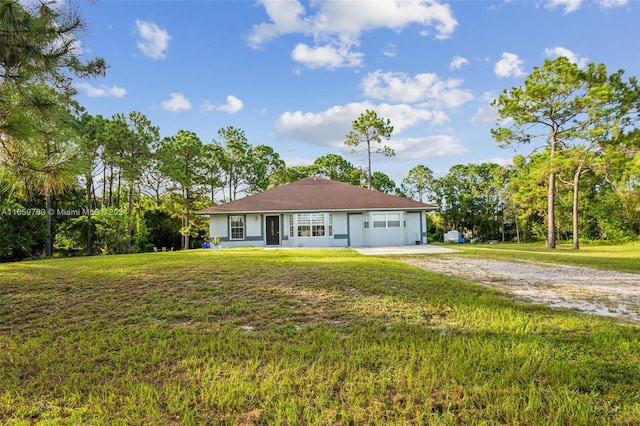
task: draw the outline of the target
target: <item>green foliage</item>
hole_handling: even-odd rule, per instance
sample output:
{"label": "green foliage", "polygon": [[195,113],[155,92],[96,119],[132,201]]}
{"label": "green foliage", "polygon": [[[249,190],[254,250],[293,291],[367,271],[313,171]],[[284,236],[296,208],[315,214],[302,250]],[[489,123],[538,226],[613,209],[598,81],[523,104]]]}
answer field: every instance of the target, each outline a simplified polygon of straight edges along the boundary
{"label": "green foliage", "polygon": [[120,176],[124,178],[128,185],[128,191],[127,214],[128,218],[127,231],[127,252],[131,254],[133,241],[132,216],[133,212],[135,187],[139,184],[143,172],[148,166],[151,159],[151,147],[159,142],[159,129],[151,124],[147,117],[141,113],[134,111],[126,115],[116,113],[106,126],[106,139],[105,150],[109,151],[111,159],[120,170]]}
{"label": "green foliage", "polygon": [[26,203],[22,204],[14,197],[6,198],[6,194],[3,195],[0,189],[0,262],[20,260],[30,257],[41,256],[47,236],[45,224],[45,217],[43,209],[38,209],[30,207]]}
{"label": "green foliage", "polygon": [[24,125],[30,127],[29,138],[16,139],[9,135],[4,136],[0,153],[3,160],[3,166],[15,176],[15,185],[22,187],[25,191],[44,196],[51,196],[59,194],[76,183],[76,177],[80,170],[81,165],[76,144],[76,135],[72,113],[65,106],[62,97],[49,87],[44,85],[31,85],[28,91],[32,107],[35,111],[25,118]]}
{"label": "green foliage", "polygon": [[[554,249],[556,242],[556,196],[557,192],[556,175],[563,172],[572,176],[570,186],[573,190],[572,227],[574,247],[578,249],[579,219],[579,193],[581,176],[588,172],[602,173],[611,162],[603,156],[612,151],[610,147],[627,154],[634,143],[629,144],[638,131],[637,118],[640,93],[636,79],[632,77],[627,83],[622,80],[623,70],[608,76],[605,65],[589,64],[586,70],[582,70],[565,57],[546,60],[542,67],[535,67],[532,73],[525,79],[524,86],[505,90],[493,103],[499,114],[500,121],[491,134],[500,145],[525,144],[541,139],[549,158],[545,171],[548,178],[547,191],[547,246]],[[629,161],[635,154],[636,150],[632,150],[633,154],[624,157]]]}
{"label": "green foliage", "polygon": [[158,247],[177,248],[181,247],[181,238],[180,234],[181,224],[180,215],[174,215],[168,208],[172,203],[164,203],[160,206],[157,206],[146,199],[139,204],[136,209],[137,223],[136,242],[134,247],[136,252],[141,252],[152,251],[154,247]]}
{"label": "green foliage", "polygon": [[240,190],[242,185],[245,185],[250,165],[250,156],[251,146],[247,140],[244,131],[231,126],[217,130],[221,141],[214,141],[214,145],[216,149],[218,164],[224,175],[224,180],[228,190],[228,201],[234,201],[237,195]]}
{"label": "green foliage", "polygon": [[205,161],[202,142],[195,133],[189,131],[180,130],[175,136],[164,138],[161,143],[155,155],[161,160],[160,170],[178,184],[184,189],[190,189],[198,183],[198,178],[200,174],[200,169]]}
{"label": "green foliage", "polygon": [[327,177],[332,180],[346,183],[361,187],[366,178],[365,173],[361,168],[356,167],[351,163],[338,154],[326,154],[316,159],[312,165],[308,167],[309,174]]}
{"label": "green foliage", "polygon": [[277,171],[270,176],[268,189],[270,189],[294,182],[314,174],[316,173],[312,170],[312,166],[302,166],[286,167],[285,167]]}
{"label": "green foliage", "polygon": [[357,152],[357,147],[362,143],[366,144],[366,148],[368,163],[368,188],[372,189],[373,180],[372,182],[371,154],[382,154],[386,157],[392,157],[396,154],[389,146],[381,145],[383,138],[388,140],[393,132],[393,128],[389,119],[379,118],[376,112],[368,109],[352,122],[352,131],[346,136],[345,145],[353,147],[352,152]]}
{"label": "green foliage", "polygon": [[54,248],[59,252],[65,255],[80,255],[86,252],[86,238],[87,232],[95,233],[94,229],[89,230],[88,216],[84,216],[73,217],[59,224],[58,225],[55,233]]}
{"label": "green foliage", "polygon": [[70,98],[76,93],[70,76],[85,77],[103,75],[107,64],[100,58],[83,63],[79,60],[75,46],[77,37],[84,27],[83,21],[72,6],[50,2],[25,3],[4,0],[0,2],[0,32],[2,36],[2,47],[0,51],[0,153],[1,165],[10,170],[17,178],[15,184],[49,197],[62,191],[69,186],[70,177],[77,162],[74,144],[70,142],[73,124],[70,110],[76,106]]}
{"label": "green foliage", "polygon": [[278,154],[270,147],[266,145],[259,145],[250,149],[248,161],[251,165],[247,178],[247,182],[248,186],[247,193],[251,194],[264,191],[269,188],[270,176],[285,168],[285,164]]}
{"label": "green foliage", "polygon": [[505,169],[497,164],[485,163],[481,164],[457,165],[450,169],[448,174],[437,180],[434,185],[436,201],[440,208],[440,215],[449,230],[453,229],[485,240],[492,239],[501,239],[504,225],[504,205],[506,196],[503,192],[507,181],[507,173]]}
{"label": "green foliage", "polygon": [[74,89],[69,80],[69,73],[82,77],[104,75],[106,67],[105,61],[99,57],[83,63],[79,60],[76,45],[78,37],[85,28],[84,22],[72,5],[44,1],[27,3],[10,0],[1,0],[0,5],[0,31],[3,41],[0,51],[0,86],[10,85],[20,87],[36,80],[45,81],[68,97],[74,93]]}
{"label": "green foliage", "polygon": [[151,124],[150,120],[143,114],[134,110],[126,115],[121,113],[115,114],[106,126],[107,149],[111,152],[116,164],[122,171],[122,177],[131,185],[138,183],[143,172],[151,158],[151,147],[159,142],[159,129]]}
{"label": "green foliage", "polygon": [[104,208],[99,216],[94,216],[94,220],[96,232],[96,239],[95,243],[99,251],[103,254],[118,254],[127,252],[127,248],[130,241],[127,232],[129,222],[126,209],[120,208]]}
{"label": "green foliage", "polygon": [[444,236],[445,232],[449,231],[450,229],[445,223],[443,218],[440,212],[427,212],[427,237],[428,243],[438,242],[443,241]]}
{"label": "green foliage", "polygon": [[401,191],[390,177],[382,172],[377,171],[372,174],[372,189],[385,193],[395,195],[400,195]]}
{"label": "green foliage", "polygon": [[401,186],[403,191],[409,197],[417,200],[423,202],[425,195],[435,200],[435,182],[433,172],[427,167],[423,165],[417,165],[409,171],[407,177],[403,179]]}
{"label": "green foliage", "polygon": [[203,181],[203,170],[208,159],[203,144],[196,134],[188,131],[180,130],[176,135],[163,140],[157,152],[157,156],[160,161],[161,171],[180,186],[185,200],[185,208],[181,232],[184,237],[182,246],[183,250],[190,248],[190,241],[192,221],[192,211],[191,206],[194,187]]}

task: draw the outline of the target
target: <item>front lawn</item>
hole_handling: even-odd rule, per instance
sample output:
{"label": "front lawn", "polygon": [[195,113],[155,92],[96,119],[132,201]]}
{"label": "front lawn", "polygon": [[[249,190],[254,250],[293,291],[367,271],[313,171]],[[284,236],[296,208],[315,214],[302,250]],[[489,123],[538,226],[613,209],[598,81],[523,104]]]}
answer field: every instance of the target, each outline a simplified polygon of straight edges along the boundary
{"label": "front lawn", "polygon": [[632,425],[640,420],[640,331],[637,326],[566,311],[554,311],[541,306],[516,304],[496,291],[466,281],[432,273],[387,258],[371,257],[344,250],[207,250],[52,260],[0,265],[0,422],[11,424],[320,424],[519,424]]}

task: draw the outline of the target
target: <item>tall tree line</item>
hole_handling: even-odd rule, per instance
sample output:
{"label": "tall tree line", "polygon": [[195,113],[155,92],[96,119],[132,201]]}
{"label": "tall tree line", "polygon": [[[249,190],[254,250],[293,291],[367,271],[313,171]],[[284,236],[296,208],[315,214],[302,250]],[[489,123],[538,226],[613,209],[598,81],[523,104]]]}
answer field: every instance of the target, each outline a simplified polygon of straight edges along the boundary
{"label": "tall tree line", "polygon": [[[587,173],[608,173],[610,177],[618,171],[611,169],[612,162],[606,156],[612,152],[623,153],[634,156],[638,145],[638,119],[639,89],[635,78],[624,81],[622,70],[609,75],[604,64],[589,64],[584,71],[565,57],[560,57],[554,60],[546,60],[542,67],[535,67],[532,73],[526,78],[523,86],[504,91],[493,103],[503,121],[492,132],[495,139],[504,146],[536,143],[537,139],[543,142],[534,149],[534,154],[543,150],[548,160],[546,174],[548,178],[546,219],[547,223],[547,248],[555,248],[557,235],[556,206],[556,197],[561,182],[573,189],[573,224],[574,248],[579,249],[579,191],[581,178]],[[564,174],[567,179],[558,181],[560,174]]]}

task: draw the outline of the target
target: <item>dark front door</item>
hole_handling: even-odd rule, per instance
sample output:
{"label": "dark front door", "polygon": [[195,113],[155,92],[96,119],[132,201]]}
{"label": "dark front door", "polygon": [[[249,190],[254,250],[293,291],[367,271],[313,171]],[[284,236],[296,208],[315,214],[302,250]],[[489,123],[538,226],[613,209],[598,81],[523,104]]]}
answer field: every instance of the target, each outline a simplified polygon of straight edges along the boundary
{"label": "dark front door", "polygon": [[266,245],[279,245],[280,243],[279,218],[279,216],[266,216]]}

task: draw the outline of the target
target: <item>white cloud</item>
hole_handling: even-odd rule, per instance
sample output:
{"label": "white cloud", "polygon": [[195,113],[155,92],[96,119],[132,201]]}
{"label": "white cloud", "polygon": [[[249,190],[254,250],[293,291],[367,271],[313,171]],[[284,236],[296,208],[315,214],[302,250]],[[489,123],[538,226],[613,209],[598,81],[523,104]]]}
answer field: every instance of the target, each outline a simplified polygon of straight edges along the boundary
{"label": "white cloud", "polygon": [[165,101],[160,102],[161,108],[167,111],[173,112],[177,112],[181,110],[190,110],[192,107],[190,101],[186,98],[180,93],[170,93],[170,99]]}
{"label": "white cloud", "polygon": [[545,8],[550,9],[554,9],[564,7],[564,13],[566,14],[571,13],[579,9],[581,5],[583,0],[549,0],[545,7]]}
{"label": "white cloud", "polygon": [[526,75],[523,69],[523,62],[517,55],[512,53],[504,52],[502,55],[502,59],[495,64],[494,71],[497,77],[518,77]]}
{"label": "white cloud", "polygon": [[342,106],[335,106],[319,113],[304,113],[300,111],[282,113],[276,123],[276,132],[279,138],[283,140],[305,142],[321,146],[344,148],[344,141],[351,130],[352,122],[368,109],[377,111],[378,116],[390,120],[394,130],[393,134],[397,135],[407,128],[421,122],[428,122],[432,124],[442,124],[448,120],[448,116],[442,112],[415,108],[408,105],[392,105],[384,103],[376,105],[368,102],[362,103],[352,103]]}
{"label": "white cloud", "polygon": [[305,10],[303,6],[296,0],[259,0],[258,3],[262,4],[271,20],[271,23],[262,23],[253,26],[252,32],[247,39],[249,46],[256,48],[261,47],[261,45],[278,37],[283,34],[296,33],[308,33],[312,32],[312,25],[303,17]]}
{"label": "white cloud", "polygon": [[297,142],[304,142],[349,154],[351,149],[343,144],[347,134],[352,130],[351,125],[354,120],[367,109],[372,109],[376,111],[379,117],[388,118],[394,127],[394,131],[390,140],[383,142],[396,151],[396,156],[386,161],[404,161],[459,154],[468,151],[453,136],[445,135],[436,135],[414,138],[405,138],[397,137],[403,130],[422,122],[429,122],[433,124],[440,124],[449,119],[442,113],[413,108],[407,105],[400,105],[361,103],[351,103],[343,106],[335,106],[319,113],[287,112],[281,115],[276,124],[276,131],[280,139]]}
{"label": "white cloud", "polygon": [[[311,160],[307,158],[291,157],[284,157],[283,159],[288,167],[308,166],[314,163],[314,160]],[[295,149],[290,150],[295,152]]]}
{"label": "white cloud", "polygon": [[457,70],[461,69],[463,65],[468,65],[469,61],[465,58],[460,56],[455,56],[449,66],[450,70]]}
{"label": "white cloud", "polygon": [[87,83],[82,82],[75,85],[80,90],[84,90],[89,97],[94,98],[102,97],[121,98],[126,94],[126,89],[115,86],[109,87],[102,85],[99,87],[95,87]]}
{"label": "white cloud", "polygon": [[435,73],[421,73],[411,77],[401,72],[390,72],[384,73],[378,70],[365,76],[361,83],[364,95],[370,98],[392,102],[412,103],[419,102],[424,102],[430,105],[455,108],[473,99],[472,94],[468,91],[459,88],[464,81],[457,79],[442,80]]}
{"label": "white cloud", "polygon": [[495,124],[499,117],[499,115],[497,111],[494,107],[490,105],[486,105],[479,108],[475,115],[474,115],[470,121],[472,125],[491,124]]}
{"label": "white cloud", "polygon": [[391,57],[391,58],[396,57],[397,53],[397,46],[393,43],[388,43],[386,47],[384,48],[382,52],[384,56]]}
{"label": "white cloud", "polygon": [[371,2],[332,0],[316,0],[308,3],[309,11],[297,0],[260,0],[271,21],[254,25],[246,40],[252,48],[259,48],[266,43],[282,35],[289,34],[303,34],[314,38],[315,47],[310,47],[305,44],[298,44],[292,54],[294,60],[301,61],[308,66],[335,68],[339,66],[360,66],[362,62],[362,53],[352,52],[351,47],[359,45],[359,38],[362,33],[382,28],[387,28],[399,31],[412,24],[418,24],[424,27],[435,28],[436,39],[447,39],[452,35],[458,24],[449,5],[440,3],[436,0],[405,0],[401,1],[379,0]]}
{"label": "white cloud", "polygon": [[348,35],[356,37],[363,32],[379,28],[389,28],[398,31],[411,24],[435,27],[438,39],[445,39],[451,36],[458,24],[449,5],[432,0],[405,0],[401,2],[388,0],[378,0],[371,2],[361,2],[334,0],[317,0],[310,3],[318,11],[308,14],[303,5],[297,0],[260,0],[271,20],[271,23],[262,23],[254,26],[247,40],[252,47],[257,47],[281,35],[293,33],[311,34],[317,39]]}
{"label": "white cloud", "polygon": [[299,43],[294,49],[291,55],[294,60],[312,69],[317,68],[326,68],[331,69],[343,67],[348,67],[361,66],[363,54],[349,51],[349,46],[344,46],[336,47],[332,46],[310,47],[305,44]]}
{"label": "white cloud", "polygon": [[226,112],[232,114],[236,113],[243,109],[244,106],[242,101],[233,95],[229,95],[226,99],[226,104],[217,107],[216,109],[219,111]]}
{"label": "white cloud", "polygon": [[322,2],[318,14],[312,17],[315,29],[324,32],[341,34],[345,33],[358,35],[365,31],[381,28],[388,28],[398,31],[411,24],[419,24],[426,27],[435,27],[437,39],[446,39],[451,36],[458,24],[448,4],[442,4],[437,1],[429,0],[406,0],[402,1],[388,0],[378,0],[370,2],[359,2],[334,0]]}
{"label": "white cloud", "polygon": [[587,66],[588,62],[588,58],[584,57],[581,57],[577,54],[563,47],[554,47],[545,49],[544,53],[547,57],[554,58],[563,56],[567,58],[571,62],[575,64],[580,68],[583,69]]}
{"label": "white cloud", "polygon": [[207,112],[214,110],[234,114],[242,110],[244,106],[243,102],[238,98],[232,95],[228,95],[226,99],[226,104],[222,105],[217,105],[213,104],[208,101],[203,101],[202,109]]}
{"label": "white cloud", "polygon": [[469,150],[456,141],[455,137],[448,135],[436,135],[419,138],[413,138],[393,139],[386,143],[395,151],[396,155],[394,158],[401,161],[414,160],[460,154],[467,152]]}
{"label": "white cloud", "polygon": [[166,53],[171,37],[166,30],[162,29],[152,22],[146,22],[138,19],[136,22],[138,33],[141,38],[137,44],[138,48],[142,51],[144,55],[153,59],[162,59],[166,58]]}
{"label": "white cloud", "polygon": [[598,3],[599,3],[601,7],[605,8],[620,7],[626,6],[628,4],[628,0],[599,0]]}
{"label": "white cloud", "polygon": [[[585,0],[548,0],[545,6],[545,8],[549,9],[564,8],[564,14],[568,14],[577,11],[581,7]],[[623,7],[628,4],[628,0],[596,0],[595,3],[597,3],[600,7],[604,8]]]}

